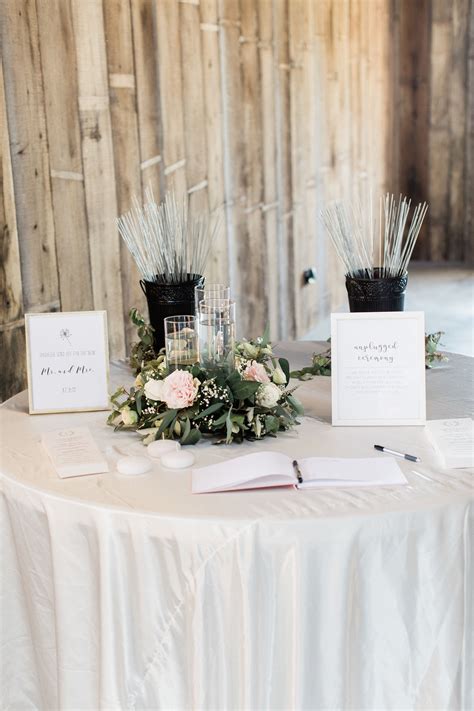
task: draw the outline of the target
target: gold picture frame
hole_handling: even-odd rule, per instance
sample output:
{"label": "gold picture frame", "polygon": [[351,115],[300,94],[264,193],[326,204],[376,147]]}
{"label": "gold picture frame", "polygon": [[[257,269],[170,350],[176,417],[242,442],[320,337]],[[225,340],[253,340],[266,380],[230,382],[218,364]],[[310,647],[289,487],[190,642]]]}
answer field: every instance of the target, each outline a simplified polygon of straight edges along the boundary
{"label": "gold picture frame", "polygon": [[[29,411],[30,415],[102,411],[109,410],[110,378],[107,315],[106,310],[90,311],[33,313],[25,313],[25,332]],[[64,365],[70,367],[71,353],[93,352],[94,346],[101,348],[93,363],[98,370],[96,377],[97,391],[97,402],[90,405],[84,404],[68,406],[64,404],[67,399],[63,391],[60,396],[54,386],[67,371],[52,368],[50,359],[54,359],[54,366]],[[81,340],[81,346],[76,347],[80,350],[40,352],[38,357],[38,348],[45,349],[45,344],[51,346],[51,323],[56,320],[60,338],[67,339],[68,335],[64,326],[67,321],[78,323],[77,319],[81,319],[81,327],[87,319],[96,321],[97,343],[89,343],[85,350],[85,342]],[[53,384],[51,391],[51,406],[45,406],[45,387],[39,388],[39,379],[43,373],[38,372],[39,363],[37,361],[39,356],[45,356],[45,363],[43,369],[47,368],[49,378],[48,382]],[[36,328],[44,318],[45,326],[42,334],[36,333]],[[88,386],[94,385],[94,380],[86,382]],[[75,392],[70,392],[71,398],[73,401]],[[71,379],[78,374],[72,372]],[[77,389],[77,385],[68,387]]]}

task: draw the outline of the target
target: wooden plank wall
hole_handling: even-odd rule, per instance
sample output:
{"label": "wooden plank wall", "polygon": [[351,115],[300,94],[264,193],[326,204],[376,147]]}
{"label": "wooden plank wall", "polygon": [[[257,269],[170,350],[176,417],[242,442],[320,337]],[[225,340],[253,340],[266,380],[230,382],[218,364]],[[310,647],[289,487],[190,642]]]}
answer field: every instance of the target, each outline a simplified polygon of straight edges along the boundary
{"label": "wooden plank wall", "polygon": [[[132,334],[126,316],[131,305],[145,309],[136,269],[117,233],[115,219],[150,184],[157,200],[170,188],[188,196],[192,212],[224,212],[224,225],[211,256],[206,278],[230,283],[238,305],[240,334],[257,335],[268,321],[274,338],[299,337],[345,298],[342,270],[316,218],[325,201],[350,195],[355,184],[373,185],[376,189],[403,188],[432,202],[430,229],[421,247],[420,256],[457,260],[467,258],[466,236],[472,228],[472,189],[473,0],[260,0],[4,0],[0,6],[3,75],[0,85],[2,124],[1,198],[2,240],[0,339],[4,367],[0,379],[1,400],[24,385],[23,312],[107,308],[112,357],[124,357]],[[303,270],[316,267],[317,284],[304,286]]]}
{"label": "wooden plank wall", "polygon": [[415,201],[426,200],[429,204],[428,221],[421,232],[414,258],[434,262],[472,263],[472,246],[474,235],[472,219],[473,189],[473,135],[474,81],[472,61],[474,37],[474,0],[396,0],[393,27],[399,69],[398,98],[395,104],[399,118],[398,135],[394,135],[394,145],[398,147],[398,186],[401,192],[410,195]]}

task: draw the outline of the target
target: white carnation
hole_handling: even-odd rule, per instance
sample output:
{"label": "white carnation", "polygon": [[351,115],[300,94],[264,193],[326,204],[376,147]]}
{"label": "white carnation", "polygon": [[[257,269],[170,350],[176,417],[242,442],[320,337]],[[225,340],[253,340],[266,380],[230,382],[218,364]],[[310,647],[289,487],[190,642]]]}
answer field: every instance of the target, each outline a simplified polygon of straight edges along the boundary
{"label": "white carnation", "polygon": [[157,401],[163,400],[163,392],[164,382],[161,380],[151,379],[146,382],[144,389],[144,392],[147,399]]}
{"label": "white carnation", "polygon": [[125,426],[132,426],[136,424],[138,420],[138,416],[136,412],[132,410],[127,406],[126,406],[121,409],[122,420]]}
{"label": "white carnation", "polygon": [[276,406],[282,394],[281,390],[276,384],[272,383],[266,383],[261,385],[257,391],[256,396],[256,403],[262,407],[271,408]]}

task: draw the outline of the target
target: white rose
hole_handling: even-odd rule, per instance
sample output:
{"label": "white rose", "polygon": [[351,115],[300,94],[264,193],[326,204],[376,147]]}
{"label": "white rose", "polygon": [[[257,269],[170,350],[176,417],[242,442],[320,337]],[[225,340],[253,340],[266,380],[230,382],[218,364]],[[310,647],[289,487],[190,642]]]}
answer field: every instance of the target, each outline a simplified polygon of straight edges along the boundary
{"label": "white rose", "polygon": [[282,394],[282,392],[276,384],[272,383],[262,384],[257,391],[256,396],[256,403],[261,406],[268,408],[272,408],[276,406]]}
{"label": "white rose", "polygon": [[258,354],[259,350],[258,348],[250,343],[244,341],[243,346],[243,347],[245,354],[251,358],[256,358]]}
{"label": "white rose", "polygon": [[136,387],[142,387],[143,385],[143,379],[141,375],[142,374],[138,374],[135,379],[135,383],[134,383]]}
{"label": "white rose", "polygon": [[126,405],[121,411],[122,420],[125,426],[131,426],[136,424],[138,420],[138,416],[136,412],[132,410]]}
{"label": "white rose", "polygon": [[272,374],[272,379],[275,384],[280,385],[286,384],[286,378],[285,374],[282,369],[279,365],[277,365],[274,370]]}
{"label": "white rose", "polygon": [[151,379],[146,382],[145,386],[144,391],[146,398],[150,400],[159,401],[163,400],[163,392],[164,382],[161,380]]}

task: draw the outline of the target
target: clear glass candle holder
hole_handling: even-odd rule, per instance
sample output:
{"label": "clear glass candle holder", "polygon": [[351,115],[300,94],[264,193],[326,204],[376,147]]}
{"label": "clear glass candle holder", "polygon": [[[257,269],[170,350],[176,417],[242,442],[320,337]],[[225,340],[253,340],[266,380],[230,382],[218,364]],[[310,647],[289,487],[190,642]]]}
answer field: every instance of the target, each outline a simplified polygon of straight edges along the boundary
{"label": "clear glass candle holder", "polygon": [[230,300],[230,287],[223,284],[214,283],[216,284],[205,284],[202,286],[196,286],[194,291],[195,295],[195,312],[197,317],[199,310],[199,306],[202,301],[209,300],[218,300],[222,299],[226,300]]}
{"label": "clear glass candle holder", "polygon": [[220,372],[229,372],[234,369],[235,333],[235,302],[228,299],[205,299],[199,303],[198,321],[199,359],[201,366],[211,373]]}
{"label": "clear glass candle holder", "polygon": [[179,315],[165,318],[164,320],[167,367],[170,373],[174,370],[191,366],[198,362],[198,338],[196,326],[196,320],[194,316],[186,315]]}

